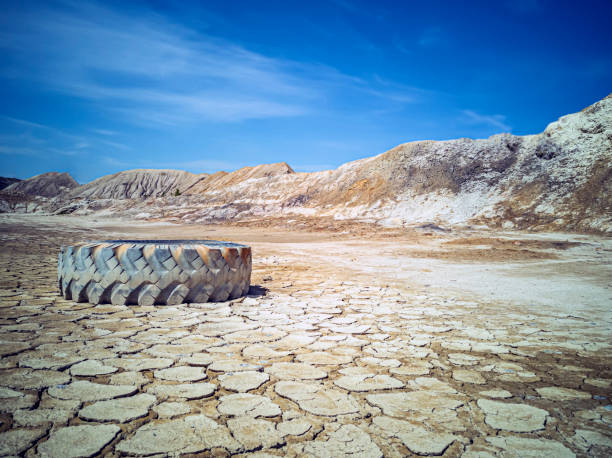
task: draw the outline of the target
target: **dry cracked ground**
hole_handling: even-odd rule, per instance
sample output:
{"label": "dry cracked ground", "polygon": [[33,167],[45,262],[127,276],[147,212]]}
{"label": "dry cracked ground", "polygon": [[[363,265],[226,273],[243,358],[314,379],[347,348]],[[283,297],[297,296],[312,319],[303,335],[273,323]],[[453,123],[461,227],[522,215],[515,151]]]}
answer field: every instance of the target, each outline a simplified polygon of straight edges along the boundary
{"label": "dry cracked ground", "polygon": [[[424,230],[401,233],[381,230],[368,236],[224,227],[185,226],[4,215],[0,219],[0,456],[279,456],[364,457],[430,455],[473,457],[508,456],[612,456],[611,287],[611,240],[584,236],[496,234],[465,230],[448,233]],[[248,242],[255,248],[252,295],[231,302],[143,307],[79,304],[59,297],[56,282],[56,257],[61,243],[139,235],[143,238],[216,238]]]}

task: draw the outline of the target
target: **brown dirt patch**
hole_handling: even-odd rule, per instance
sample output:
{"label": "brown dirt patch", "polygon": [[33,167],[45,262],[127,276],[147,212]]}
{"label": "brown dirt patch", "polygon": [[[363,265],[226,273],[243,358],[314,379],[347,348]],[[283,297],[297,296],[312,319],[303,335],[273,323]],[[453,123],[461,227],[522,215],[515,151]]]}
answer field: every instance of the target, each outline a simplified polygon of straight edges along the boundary
{"label": "brown dirt patch", "polygon": [[417,258],[425,258],[447,260],[451,261],[480,262],[505,262],[518,261],[558,259],[558,256],[553,253],[542,251],[537,251],[526,249],[506,249],[492,248],[488,249],[476,248],[455,248],[451,250],[410,250],[405,252],[405,255]]}
{"label": "brown dirt patch", "polygon": [[522,239],[520,240],[514,239],[479,237],[473,238],[460,238],[444,242],[443,245],[460,246],[465,246],[486,245],[498,249],[537,249],[548,250],[553,249],[562,250],[581,245],[579,242],[570,242],[566,240],[528,240]]}

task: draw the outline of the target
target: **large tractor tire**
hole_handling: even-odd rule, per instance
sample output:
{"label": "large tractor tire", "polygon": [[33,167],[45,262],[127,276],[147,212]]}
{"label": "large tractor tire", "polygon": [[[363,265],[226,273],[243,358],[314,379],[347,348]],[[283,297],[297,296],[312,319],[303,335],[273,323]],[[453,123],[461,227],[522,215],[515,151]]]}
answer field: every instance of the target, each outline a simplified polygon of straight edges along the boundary
{"label": "large tractor tire", "polygon": [[182,303],[201,303],[209,301],[223,301],[239,297],[248,293],[252,267],[251,250],[248,246],[232,243],[207,240],[108,240],[99,242],[88,242],[70,246],[62,246],[58,262],[58,281],[61,294],[67,299],[79,302],[89,302],[94,304],[109,303],[120,305],[174,305]]}

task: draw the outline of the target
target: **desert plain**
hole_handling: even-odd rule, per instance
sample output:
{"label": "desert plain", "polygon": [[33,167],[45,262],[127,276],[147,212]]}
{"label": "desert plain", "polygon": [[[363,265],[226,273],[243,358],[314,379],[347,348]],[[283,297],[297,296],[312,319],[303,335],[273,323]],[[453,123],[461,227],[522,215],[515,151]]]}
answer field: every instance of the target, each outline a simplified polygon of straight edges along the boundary
{"label": "desert plain", "polygon": [[[612,456],[612,312],[612,241],[606,236],[491,230],[466,226],[449,229],[432,226],[390,229],[355,223],[272,221],[207,225],[82,216],[0,215],[0,456],[257,456],[390,457],[430,455],[451,457],[530,456]],[[250,295],[226,302],[159,306],[94,305],[66,300],[59,295],[56,269],[59,246],[85,240],[122,239],[212,239],[246,243],[254,249]]]}

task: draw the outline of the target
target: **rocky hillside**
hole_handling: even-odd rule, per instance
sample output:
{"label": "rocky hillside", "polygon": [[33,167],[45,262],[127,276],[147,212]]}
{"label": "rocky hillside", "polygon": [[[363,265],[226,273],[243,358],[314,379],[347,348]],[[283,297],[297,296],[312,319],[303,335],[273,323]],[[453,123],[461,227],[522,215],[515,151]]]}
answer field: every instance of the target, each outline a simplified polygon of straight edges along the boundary
{"label": "rocky hillside", "polygon": [[264,164],[253,167],[245,167],[230,173],[222,171],[216,173],[202,178],[185,190],[185,194],[202,194],[208,191],[221,191],[227,188],[249,180],[264,178],[276,177],[294,173],[293,169],[285,162],[270,164]]}
{"label": "rocky hillside", "polygon": [[16,182],[3,189],[3,192],[10,193],[21,194],[31,196],[55,197],[79,186],[79,185],[68,173],[48,172],[30,178],[25,180]]}
{"label": "rocky hillside", "polygon": [[520,229],[612,232],[612,95],[577,113],[565,116],[549,125],[542,134],[528,136],[498,135],[482,140],[422,141],[403,144],[378,156],[348,163],[335,170],[315,173],[287,173],[237,182],[215,182],[211,177],[201,181],[187,191],[195,196],[148,205],[145,216],[171,216],[186,221],[236,220],[269,217],[317,216],[338,219],[354,219],[394,226],[411,225],[430,222],[449,225],[460,224],[482,224]]}
{"label": "rocky hillside", "polygon": [[[393,226],[409,226],[432,222],[441,225],[479,224],[505,228],[612,233],[612,94],[580,112],[565,116],[552,123],[541,134],[525,136],[502,134],[478,140],[464,138],[450,141],[422,141],[403,144],[377,156],[348,163],[335,170],[312,173],[295,173],[285,162],[244,168],[234,172],[196,175],[185,172],[135,170],[104,177],[74,190],[55,200],[47,209],[60,213],[89,213],[103,210],[131,217],[199,222],[268,220],[281,217],[285,220],[310,221],[317,218],[332,220],[354,220]],[[176,188],[183,194],[173,197]]]}
{"label": "rocky hillside", "polygon": [[209,175],[205,174],[198,175],[183,171],[170,170],[136,169],[121,172],[99,178],[74,190],[66,198],[71,199],[83,198],[94,199],[144,199],[152,197],[172,196],[177,190],[181,193],[199,180]]}
{"label": "rocky hillside", "polygon": [[285,163],[259,165],[255,167],[245,167],[230,173],[221,171],[211,175],[205,173],[197,174],[176,170],[139,169],[125,171],[102,177],[71,191],[63,200],[82,199],[144,199],[156,197],[170,197],[175,195],[177,190],[182,194],[202,194],[208,191],[221,190],[249,180],[271,177],[285,174],[294,173],[290,166]]}

